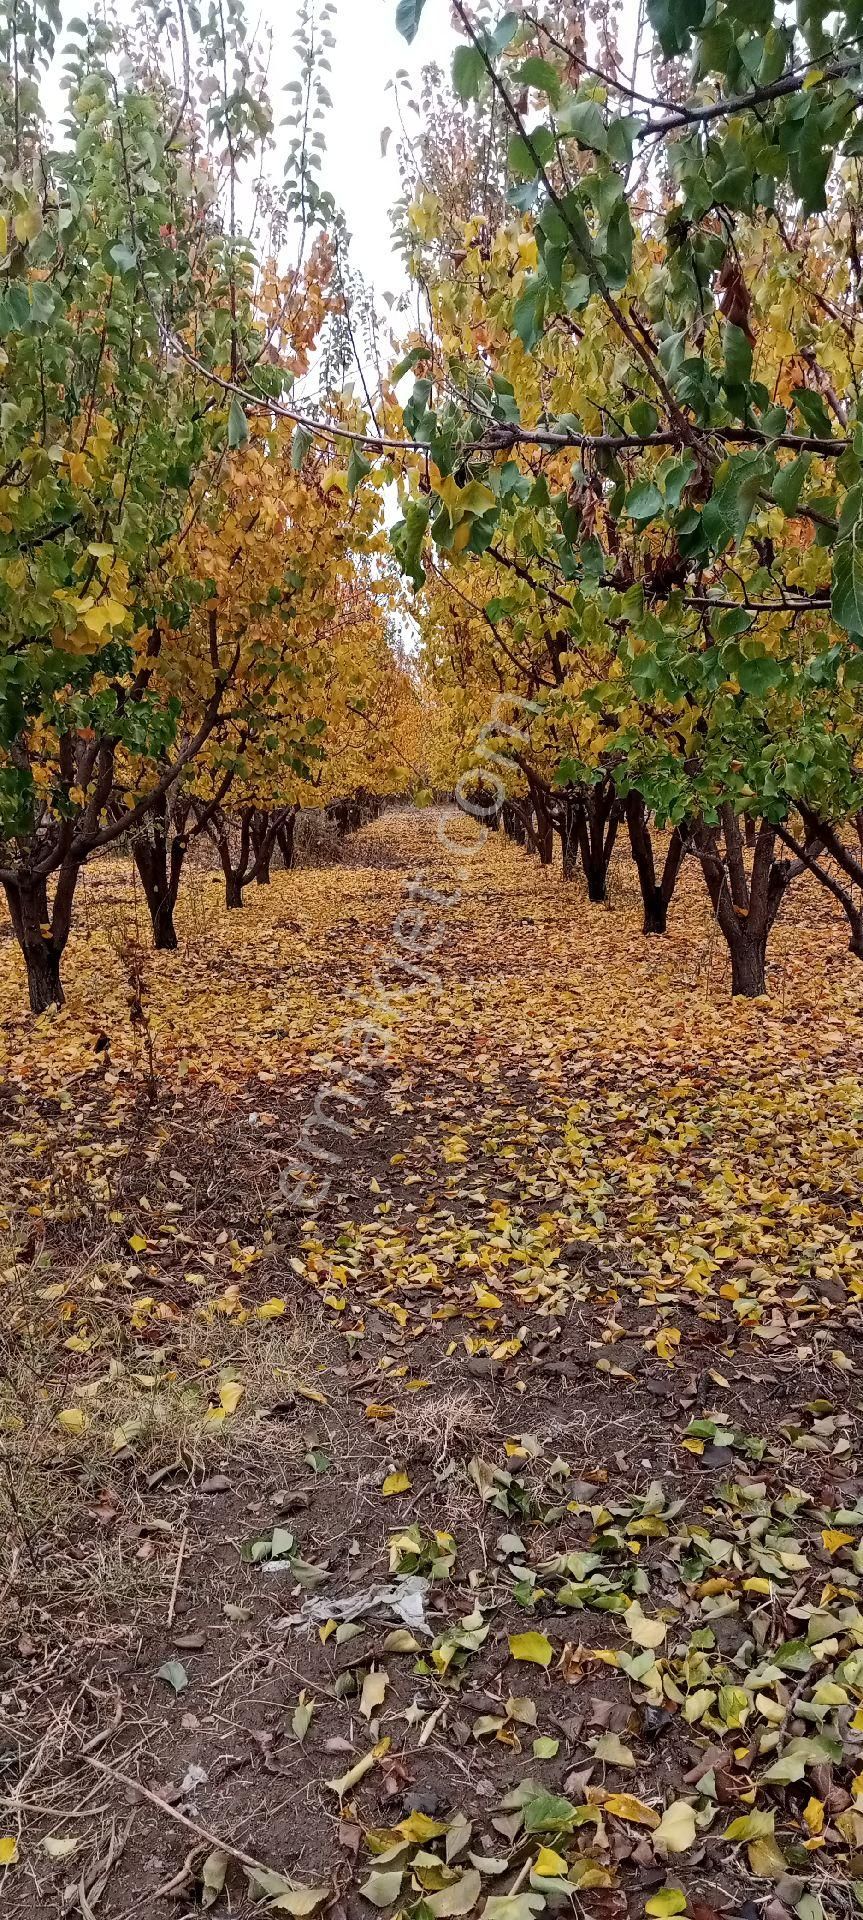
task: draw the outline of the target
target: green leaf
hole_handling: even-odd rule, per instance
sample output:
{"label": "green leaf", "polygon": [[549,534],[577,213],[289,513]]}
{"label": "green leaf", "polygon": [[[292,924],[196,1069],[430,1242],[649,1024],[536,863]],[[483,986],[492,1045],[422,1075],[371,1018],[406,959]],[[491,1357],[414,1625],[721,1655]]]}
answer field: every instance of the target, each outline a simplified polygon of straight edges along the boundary
{"label": "green leaf", "polygon": [[724,342],[725,377],[728,384],[740,385],[749,381],[752,370],[752,347],[748,338],[741,328],[729,323],[725,327]]}
{"label": "green leaf", "polygon": [[490,37],[489,49],[493,56],[497,56],[503,52],[512,41],[521,23],[519,15],[512,11],[507,11],[498,22]]}
{"label": "green leaf", "polygon": [[364,457],[356,443],[353,443],[348,469],[348,490],[350,495],[354,494],[361,481],[371,470],[371,462]]}
{"label": "green leaf", "polygon": [[426,0],[398,0],[396,11],[396,28],[410,44],[415,38]]}
{"label": "green leaf", "polygon": [[523,87],[528,87],[546,94],[554,106],[558,104],[561,93],[561,84],[560,77],[555,67],[548,61],[534,54],[523,62],[514,75],[515,80]]}
{"label": "green leaf", "polygon": [[533,276],[527,282],[513,309],[513,324],[526,351],[531,352],[541,338],[544,320],[547,288],[545,281],[538,276]]}
{"label": "green leaf", "polygon": [[656,431],[658,424],[658,413],[656,407],[646,400],[637,400],[629,407],[628,414],[629,423],[633,432],[646,437],[652,435]]}
{"label": "green leaf", "polygon": [[725,1832],[724,1839],[734,1843],[740,1843],[773,1835],[775,1820],[774,1810],[764,1810],[737,1817],[731,1823]]}
{"label": "green leaf", "polygon": [[702,24],[706,10],[706,0],[648,0],[647,10],[649,19],[657,34],[664,54],[670,56],[686,53],[691,45],[693,32]]}
{"label": "green leaf", "polygon": [[772,498],[787,516],[791,516],[796,512],[812,456],[805,453],[779,468],[774,478],[771,490]]}
{"label": "green leaf", "polygon": [[110,256],[123,273],[133,271],[137,268],[137,253],[135,249],[124,243],[118,243],[110,248]]}
{"label": "green leaf", "polygon": [[423,542],[429,521],[429,505],[423,501],[409,501],[406,506],[404,518],[392,526],[390,533],[391,543],[402,570],[418,590],[425,582],[425,573],[421,558]]}
{"label": "green leaf", "polygon": [[701,518],[702,531],[712,552],[722,553],[730,543],[737,547],[742,540],[763,480],[763,465],[761,455],[743,454],[725,461],[718,469],[713,494],[704,507]]}
{"label": "green leaf", "polygon": [[863,636],[863,521],[857,521],[849,537],[839,542],[834,552],[831,605],[834,620],[850,634]]}
{"label": "green leaf", "polygon": [[457,96],[463,103],[479,98],[486,71],[481,52],[476,46],[458,46],[453,56],[452,69],[453,86]]}
{"label": "green leaf", "polygon": [[177,1660],[168,1660],[157,1671],[157,1677],[165,1681],[173,1690],[176,1695],[185,1690],[189,1683],[187,1673],[182,1663]]}
{"label": "green leaf", "polygon": [[742,657],[737,668],[737,675],[741,688],[745,693],[758,696],[766,693],[782,682],[784,676],[782,663],[770,655],[765,654],[753,657]]}
{"label": "green leaf", "polygon": [[530,1793],[524,1804],[524,1828],[527,1833],[564,1830],[571,1826],[576,1810],[572,1803],[562,1796],[540,1789]]}
{"label": "green leaf", "polygon": [[576,138],[581,145],[596,152],[605,152],[608,144],[607,131],[599,105],[593,100],[582,101],[574,98],[564,103],[558,115],[557,124],[559,133]]}
{"label": "green leaf", "polygon": [[624,506],[624,511],[627,516],[639,522],[646,523],[662,512],[664,504],[662,494],[653,482],[637,482],[628,492]]}
{"label": "green leaf", "polygon": [[312,443],[313,437],[309,430],[299,424],[295,427],[292,439],[292,447],[291,462],[293,471],[299,472]]}
{"label": "green leaf", "polygon": [[820,393],[808,388],[798,387],[793,390],[793,397],[797,407],[810,433],[817,438],[829,439],[833,438],[833,424],[824,400]]}
{"label": "green leaf", "polygon": [[228,447],[234,449],[239,449],[246,445],[249,439],[249,428],[243,407],[237,395],[233,395],[231,401],[228,417]]}

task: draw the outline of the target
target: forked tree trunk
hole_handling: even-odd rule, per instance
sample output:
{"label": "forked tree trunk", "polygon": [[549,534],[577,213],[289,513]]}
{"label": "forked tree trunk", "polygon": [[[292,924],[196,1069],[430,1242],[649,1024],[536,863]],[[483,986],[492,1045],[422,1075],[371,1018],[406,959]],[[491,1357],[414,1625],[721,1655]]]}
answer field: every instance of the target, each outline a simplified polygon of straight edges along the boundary
{"label": "forked tree trunk", "polygon": [[726,803],[720,811],[725,856],[720,852],[717,828],[702,826],[696,835],[705,880],[717,923],[730,950],[733,995],[756,999],[767,992],[766,960],[768,940],[789,883],[801,869],[800,862],[776,861],[773,856],[777,833],[776,827],[763,819],[757,829],[751,873],[747,875],[744,860],[744,836],[732,807]]}
{"label": "forked tree trunk", "polygon": [[26,968],[30,1009],[36,1014],[42,1014],[52,1006],[62,1006],[65,998],[61,979],[61,963],[70,931],[72,905],[81,862],[67,858],[59,868],[53,906],[49,908],[47,878],[21,874],[14,880],[3,883],[14,931]]}
{"label": "forked tree trunk", "polygon": [[183,854],[171,862],[172,867],[176,866],[176,885],[172,884],[174,875],[169,871],[168,847],[163,833],[156,833],[152,841],[146,833],[135,836],[132,847],[134,862],[141,881],[151,919],[154,948],[163,951],[175,951],[179,945],[173,916],[182,864]]}
{"label": "forked tree trunk", "polygon": [[251,825],[251,838],[255,856],[254,876],[257,884],[262,886],[271,884],[271,864],[275,841],[275,829],[270,811],[258,810],[254,815]]}
{"label": "forked tree trunk", "polygon": [[625,810],[631,848],[638,875],[643,905],[643,934],[663,936],[667,930],[668,911],[675,889],[684,853],[684,835],[680,827],[673,828],[661,878],[657,880],[652,837],[650,831],[646,807],[641,795],[633,791],[627,795]]}
{"label": "forked tree trunk", "polygon": [[622,810],[611,779],[605,778],[601,784],[586,791],[579,797],[578,832],[589,900],[597,905],[607,900],[608,874]]}
{"label": "forked tree trunk", "polygon": [[277,829],[277,840],[285,869],[289,870],[294,866],[295,852],[296,826],[300,808],[293,807]]}
{"label": "forked tree trunk", "polygon": [[558,804],[556,826],[561,839],[562,857],[562,872],[564,880],[571,881],[576,877],[579,855],[578,810],[570,795],[563,794]]}
{"label": "forked tree trunk", "polygon": [[553,865],[554,851],[554,831],[552,815],[542,799],[534,793],[533,802],[535,820],[534,831],[534,838],[541,866],[545,868]]}

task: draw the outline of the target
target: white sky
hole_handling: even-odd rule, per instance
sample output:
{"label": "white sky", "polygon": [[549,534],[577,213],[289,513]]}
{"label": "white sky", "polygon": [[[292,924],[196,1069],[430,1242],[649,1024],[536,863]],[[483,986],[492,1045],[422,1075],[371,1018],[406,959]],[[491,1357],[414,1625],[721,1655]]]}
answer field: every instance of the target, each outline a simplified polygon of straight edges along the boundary
{"label": "white sky", "polygon": [[[352,260],[379,295],[404,292],[405,280],[401,265],[392,251],[389,210],[400,192],[396,153],[399,131],[393,92],[386,85],[403,68],[417,82],[423,66],[434,60],[447,71],[456,39],[450,25],[449,0],[427,0],[417,35],[410,47],[395,28],[396,0],[339,0],[332,73],[326,83],[334,105],[325,127],[326,148],[321,179],[343,209],[353,238]],[[289,35],[297,15],[295,0],[260,0],[261,18],[275,29],[272,72],[273,93],[292,73]],[[393,129],[386,156],[381,155],[381,132],[387,125]]]}

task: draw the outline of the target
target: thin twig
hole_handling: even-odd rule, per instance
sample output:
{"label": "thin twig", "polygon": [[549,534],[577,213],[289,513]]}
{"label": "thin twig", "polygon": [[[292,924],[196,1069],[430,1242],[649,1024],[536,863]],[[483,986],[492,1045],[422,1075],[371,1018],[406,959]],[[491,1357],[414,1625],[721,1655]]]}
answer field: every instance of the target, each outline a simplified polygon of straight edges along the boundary
{"label": "thin twig", "polygon": [[188,1537],[188,1524],[184,1525],[177,1557],[166,1625],[170,1628],[173,1623],[182,1569],[185,1556]]}
{"label": "thin twig", "polygon": [[230,1841],[193,1821],[153,1791],[120,1770],[95,1757],[84,1755],[85,1764],[98,1770],[118,1785],[139,1795],[158,1811],[185,1829],[210,1848],[222,1851],[257,1874],[269,1874],[272,1869]]}

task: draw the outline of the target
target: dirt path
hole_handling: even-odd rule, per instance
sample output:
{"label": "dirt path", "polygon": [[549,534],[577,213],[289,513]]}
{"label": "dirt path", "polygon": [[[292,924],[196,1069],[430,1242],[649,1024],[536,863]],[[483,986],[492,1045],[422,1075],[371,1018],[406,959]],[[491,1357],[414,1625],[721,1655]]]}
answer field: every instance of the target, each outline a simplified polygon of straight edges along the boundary
{"label": "dirt path", "polygon": [[124,972],[138,913],[124,869],[110,863],[89,882],[89,930],[72,951],[69,1007],[36,1025],[20,1014],[14,954],[0,948],[7,1209],[0,1388],[7,1528],[0,1579],[0,1833],[18,1846],[1,1891],[10,1916],[172,1914],[253,1912],[398,1912],[526,1920],[562,1903],[599,1916],[683,1911],[703,1920],[718,1908],[820,1917],[800,1899],[863,1878],[863,1485],[858,1464],[863,1270],[863,975],[805,893],[777,937],[773,1000],[733,1007],[697,890],[686,886],[668,942],[644,941],[624,872],[609,914],[497,841],[480,852],[444,815],[389,814],[353,840],[338,870],[280,875],[238,915],[223,913],[208,875],[189,904],[182,953],[148,958],[143,1023],[129,1021]]}

